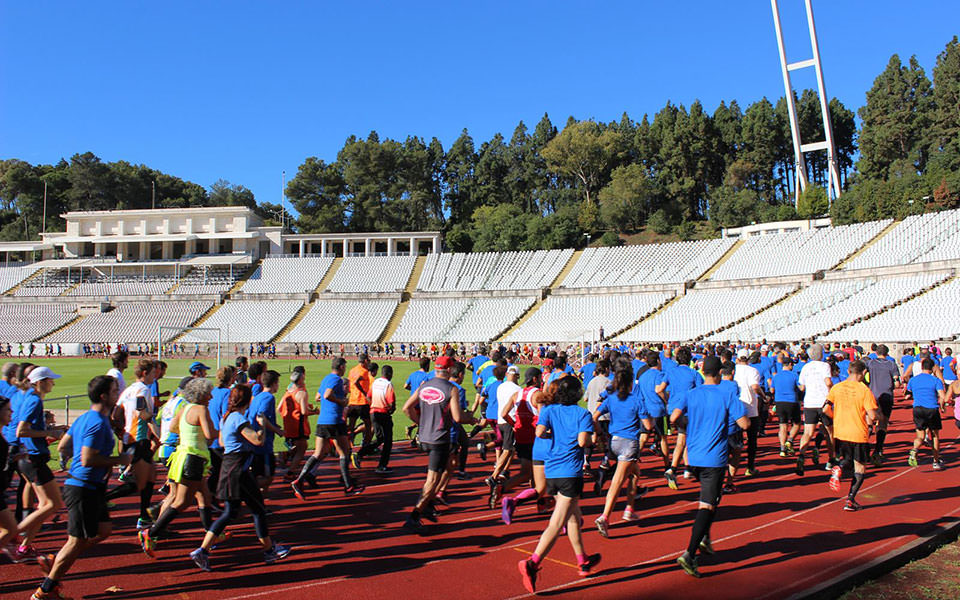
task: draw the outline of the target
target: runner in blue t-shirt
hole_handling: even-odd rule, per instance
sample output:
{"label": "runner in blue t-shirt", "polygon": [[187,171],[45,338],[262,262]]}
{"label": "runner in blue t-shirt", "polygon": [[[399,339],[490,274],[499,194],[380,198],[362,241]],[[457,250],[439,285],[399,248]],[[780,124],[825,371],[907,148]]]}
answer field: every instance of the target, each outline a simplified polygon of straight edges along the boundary
{"label": "runner in blue t-shirt", "polygon": [[263,416],[264,443],[254,448],[251,469],[262,492],[266,493],[273,479],[276,467],[275,463],[274,442],[275,434],[283,435],[283,429],[277,425],[276,408],[276,400],[275,395],[279,387],[279,372],[272,370],[268,370],[261,376],[261,383],[263,390],[252,398],[250,406],[247,410],[246,417],[255,433],[261,430],[259,416]]}
{"label": "runner in blue t-shirt", "polygon": [[592,442],[593,424],[590,414],[578,405],[582,392],[581,382],[575,377],[564,377],[558,380],[554,403],[541,409],[536,430],[536,437],[552,439],[550,450],[546,457],[544,466],[547,484],[547,493],[555,496],[556,502],[549,523],[540,538],[536,548],[529,558],[521,560],[518,565],[524,587],[531,593],[536,592],[536,580],[542,563],[564,526],[576,556],[580,576],[587,576],[600,559],[600,554],[587,555],[582,543],[581,530],[582,515],[579,502],[583,487],[584,448]]}
{"label": "runner in blue t-shirt", "polygon": [[800,399],[799,380],[798,372],[794,370],[793,360],[784,353],[780,358],[781,370],[772,377],[771,391],[773,391],[774,403],[779,425],[780,458],[793,455],[793,442],[799,431],[802,411],[799,403]]}
{"label": "runner in blue t-shirt", "polygon": [[[410,374],[404,384],[404,389],[408,391],[412,395],[420,386],[424,382],[430,379],[433,375],[430,371],[431,365],[431,361],[429,357],[421,357],[419,360],[419,369]],[[416,439],[413,432],[418,427],[412,423],[406,427],[406,435],[407,439],[412,441],[413,445],[416,446]]]}
{"label": "runner in blue t-shirt", "polygon": [[593,377],[596,369],[596,354],[587,354],[586,361],[581,367],[578,373],[583,383],[583,388],[586,389]]}
{"label": "runner in blue t-shirt", "polygon": [[[675,353],[677,366],[669,370],[664,370],[664,379],[666,386],[664,391],[668,406],[668,413],[672,412],[671,401],[691,389],[703,384],[703,378],[701,374],[689,366],[692,359],[692,354],[689,347],[681,346]],[[676,442],[669,466],[666,470],[665,477],[671,489],[678,489],[676,478],[676,472],[684,454],[686,439],[686,418],[682,417],[676,424],[677,436]],[[684,469],[684,477],[688,479],[693,476],[688,469]]]}
{"label": "runner in blue t-shirt", "polygon": [[671,422],[677,422],[685,411],[688,419],[687,434],[687,445],[688,461],[700,483],[700,500],[687,549],[676,562],[690,575],[700,577],[695,553],[701,549],[712,554],[713,550],[710,537],[710,527],[715,517],[722,493],[721,488],[726,475],[728,450],[727,438],[731,419],[742,429],[750,428],[750,420],[746,415],[746,406],[734,395],[727,393],[719,386],[721,363],[718,357],[709,357],[704,360],[703,371],[704,385],[688,391],[679,399],[671,415]]}
{"label": "runner in blue t-shirt", "polygon": [[933,470],[941,470],[943,465],[940,455],[940,446],[939,433],[942,427],[941,411],[945,410],[946,400],[945,387],[942,381],[932,373],[936,363],[933,358],[922,358],[920,374],[910,377],[906,387],[907,393],[913,397],[913,416],[916,432],[913,447],[909,454],[908,463],[912,468],[918,466],[917,453],[923,442],[925,435],[929,435],[933,452]]}

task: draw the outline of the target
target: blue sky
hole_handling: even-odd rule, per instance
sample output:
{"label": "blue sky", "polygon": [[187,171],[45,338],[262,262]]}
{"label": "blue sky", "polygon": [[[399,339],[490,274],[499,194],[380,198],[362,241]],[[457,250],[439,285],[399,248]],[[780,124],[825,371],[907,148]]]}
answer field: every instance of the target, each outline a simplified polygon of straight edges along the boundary
{"label": "blue sky", "polygon": [[[439,138],[446,149],[466,126],[478,143],[501,131],[507,138],[521,118],[531,128],[546,111],[558,127],[569,117],[615,120],[625,111],[636,119],[655,112],[668,100],[688,105],[699,98],[711,113],[721,99],[737,99],[743,107],[763,96],[777,98],[784,93],[768,1],[716,2],[406,2],[65,2],[0,0],[0,157],[48,163],[88,150],[105,159],[142,163],[208,187],[219,177],[251,188],[259,201],[280,202],[282,170],[291,178],[306,156],[333,161],[348,135]],[[936,56],[960,29],[960,3],[949,1],[814,1],[828,93],[855,109],[892,54],[916,55],[930,76]],[[810,57],[801,0],[780,0],[790,60]],[[814,87],[813,76],[797,75],[796,87]]]}

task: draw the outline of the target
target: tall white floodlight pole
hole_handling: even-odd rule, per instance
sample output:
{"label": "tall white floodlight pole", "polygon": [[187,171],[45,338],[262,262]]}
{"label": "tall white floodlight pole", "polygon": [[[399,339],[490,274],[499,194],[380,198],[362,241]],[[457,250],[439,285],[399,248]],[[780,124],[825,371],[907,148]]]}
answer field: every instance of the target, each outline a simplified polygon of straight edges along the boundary
{"label": "tall white floodlight pole", "polygon": [[285,218],[285,170],[282,170],[281,198],[281,233],[283,233],[284,224]]}
{"label": "tall white floodlight pole", "polygon": [[[831,202],[839,197],[841,193],[837,160],[827,96],[825,88],[812,8],[812,0],[804,0],[812,53],[812,58],[791,63],[787,63],[778,4],[778,0],[771,0],[772,9],[780,59],[795,159],[796,176],[795,195],[795,205],[808,183],[804,158],[804,153],[826,150],[828,159],[828,197]],[[813,67],[816,75],[825,140],[804,144],[801,139],[792,84],[790,78],[790,71]]]}

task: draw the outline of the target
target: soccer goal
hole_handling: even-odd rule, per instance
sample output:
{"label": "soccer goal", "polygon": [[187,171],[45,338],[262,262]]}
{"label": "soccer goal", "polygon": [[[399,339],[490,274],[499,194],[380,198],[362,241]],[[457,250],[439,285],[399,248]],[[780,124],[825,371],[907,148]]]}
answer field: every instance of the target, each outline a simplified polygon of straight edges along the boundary
{"label": "soccer goal", "polygon": [[171,358],[197,358],[215,356],[217,370],[220,366],[223,341],[220,328],[212,327],[189,327],[160,325],[158,329],[157,340],[157,359],[162,360],[164,356]]}

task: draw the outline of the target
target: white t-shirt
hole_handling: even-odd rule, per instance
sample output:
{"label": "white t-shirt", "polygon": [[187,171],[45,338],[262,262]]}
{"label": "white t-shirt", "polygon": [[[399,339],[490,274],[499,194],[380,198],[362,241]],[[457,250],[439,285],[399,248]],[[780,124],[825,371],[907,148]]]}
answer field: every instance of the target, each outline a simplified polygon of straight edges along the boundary
{"label": "white t-shirt", "polygon": [[118,390],[120,394],[127,388],[124,377],[121,371],[115,367],[108,370],[107,375],[117,380],[118,384]]}
{"label": "white t-shirt", "polygon": [[124,433],[124,444],[148,438],[146,434],[148,422],[141,420],[138,414],[137,401],[138,397],[144,397],[146,409],[150,414],[154,414],[154,402],[150,388],[138,380],[125,389],[117,403],[123,408],[125,420]]}
{"label": "white t-shirt", "polygon": [[740,389],[740,399],[747,407],[747,412],[746,416],[751,418],[759,416],[758,399],[757,395],[752,386],[761,384],[761,377],[759,371],[755,368],[749,365],[743,364],[735,364],[734,380],[738,385]]}
{"label": "white t-shirt", "polygon": [[[522,390],[520,386],[513,382],[505,380],[497,387],[498,419],[498,424],[505,424],[506,422],[503,413],[504,408],[511,397],[518,392]],[[515,405],[511,412],[511,415],[515,415],[516,409]]]}
{"label": "white t-shirt", "polygon": [[830,367],[826,362],[820,361],[809,361],[802,369],[799,375],[798,384],[804,387],[804,395],[803,408],[818,409],[822,408],[825,403],[829,389],[825,381],[831,378],[831,372]]}

